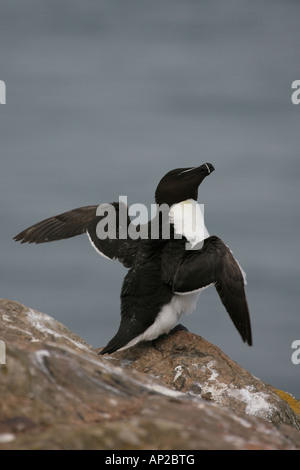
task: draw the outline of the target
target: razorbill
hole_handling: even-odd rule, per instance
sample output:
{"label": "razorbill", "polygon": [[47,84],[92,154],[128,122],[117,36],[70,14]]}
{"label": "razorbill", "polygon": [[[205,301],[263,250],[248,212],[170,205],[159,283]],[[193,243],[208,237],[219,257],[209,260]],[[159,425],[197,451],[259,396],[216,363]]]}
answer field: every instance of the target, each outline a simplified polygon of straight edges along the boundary
{"label": "razorbill", "polygon": [[[190,312],[194,309],[201,290],[214,284],[223,304],[244,342],[252,345],[250,317],[245,292],[245,276],[239,264],[233,256],[231,251],[221,239],[216,236],[210,236],[205,226],[202,211],[197,202],[198,188],[205,177],[214,171],[213,165],[208,163],[196,167],[175,169],[169,172],[160,180],[155,193],[155,200],[158,208],[157,215],[146,224],[140,227],[140,236],[132,237],[124,237],[124,229],[129,228],[131,221],[127,209],[122,202],[82,207],[49,218],[29,227],[13,238],[22,243],[43,243],[67,238],[86,233],[93,247],[102,255],[110,259],[117,259],[129,270],[124,279],[121,292],[121,319],[119,328],[116,334],[103,349],[100,354],[110,353],[133,346],[139,342],[153,340],[163,334],[169,333],[175,326],[182,315]],[[116,215],[115,236],[100,237],[96,226],[104,220],[104,211],[113,208]],[[159,228],[155,237],[151,237],[153,225],[158,222]]]}

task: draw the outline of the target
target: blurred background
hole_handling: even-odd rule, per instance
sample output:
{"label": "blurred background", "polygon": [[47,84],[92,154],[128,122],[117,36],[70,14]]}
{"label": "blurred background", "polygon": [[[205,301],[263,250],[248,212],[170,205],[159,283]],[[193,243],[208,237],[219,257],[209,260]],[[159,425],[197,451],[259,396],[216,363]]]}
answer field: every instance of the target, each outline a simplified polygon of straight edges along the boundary
{"label": "blurred background", "polygon": [[120,195],[128,195],[128,204],[145,203],[150,209],[158,181],[168,170],[211,162],[217,170],[200,186],[199,202],[205,205],[205,220],[209,232],[222,238],[229,246],[247,274],[247,293],[251,314],[254,343],[252,349],[243,343],[213,288],[203,291],[194,314],[181,321],[189,329],[217,345],[234,360],[263,380],[300,398],[300,366],[292,363],[292,342],[300,337],[299,247],[300,107],[292,104],[292,82],[300,78],[300,3],[292,0],[162,0],[97,0],[5,1],[0,5],[0,79],[6,82],[7,105],[0,105],[0,238],[0,295],[51,315],[96,347],[104,346],[116,332],[120,321],[119,298],[125,267],[97,255],[85,236],[43,245],[19,245],[11,238],[28,226],[45,218],[80,206],[116,201]]}

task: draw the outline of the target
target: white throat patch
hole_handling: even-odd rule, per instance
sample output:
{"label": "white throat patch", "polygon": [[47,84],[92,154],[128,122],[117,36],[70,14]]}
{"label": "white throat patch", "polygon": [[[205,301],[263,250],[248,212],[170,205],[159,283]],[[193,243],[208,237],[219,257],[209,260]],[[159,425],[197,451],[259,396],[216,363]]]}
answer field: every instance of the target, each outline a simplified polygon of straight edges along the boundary
{"label": "white throat patch", "polygon": [[205,239],[209,237],[209,234],[204,222],[204,204],[198,204],[194,199],[188,199],[172,206],[169,212],[169,220],[174,226],[175,233],[178,235],[183,236],[190,242],[190,250],[200,243]]}

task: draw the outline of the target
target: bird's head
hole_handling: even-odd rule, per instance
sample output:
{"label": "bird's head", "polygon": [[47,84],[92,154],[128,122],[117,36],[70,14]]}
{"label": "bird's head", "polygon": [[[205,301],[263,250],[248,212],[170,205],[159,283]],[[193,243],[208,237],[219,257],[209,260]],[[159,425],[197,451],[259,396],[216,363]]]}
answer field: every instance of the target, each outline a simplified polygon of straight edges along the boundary
{"label": "bird's head", "polygon": [[209,163],[205,163],[200,166],[196,167],[174,169],[169,172],[160,180],[155,193],[155,200],[158,205],[166,204],[170,206],[177,203],[190,199],[197,200],[198,194],[198,188],[204,178],[214,171],[213,165]]}

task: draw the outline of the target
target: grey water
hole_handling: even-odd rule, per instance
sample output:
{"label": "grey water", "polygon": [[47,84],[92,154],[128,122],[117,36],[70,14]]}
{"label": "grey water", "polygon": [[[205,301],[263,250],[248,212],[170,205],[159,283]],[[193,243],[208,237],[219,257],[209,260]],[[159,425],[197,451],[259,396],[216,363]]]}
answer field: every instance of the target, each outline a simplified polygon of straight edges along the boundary
{"label": "grey water", "polygon": [[251,315],[254,345],[250,348],[242,342],[213,287],[202,292],[195,312],[181,321],[188,329],[214,343],[233,359],[261,379],[300,398],[300,364],[292,363],[292,342],[300,339],[299,245],[300,107],[291,102],[292,82],[300,79],[300,3],[290,0],[215,0],[209,1],[181,0],[96,0],[3,1],[0,7],[0,79],[6,83],[6,104],[0,106],[0,177],[1,297],[17,301],[51,315],[96,347],[105,346],[118,329],[120,316],[119,295],[126,269],[119,264],[102,258],[92,248],[86,236],[40,245],[19,245],[11,238],[28,226],[45,218],[80,206],[116,201],[121,196],[128,196],[128,204],[143,203],[150,207],[158,181],[168,170],[211,162],[216,170],[200,186],[199,201],[205,208],[205,222],[210,234],[220,236],[230,248],[247,274],[247,294]]}

